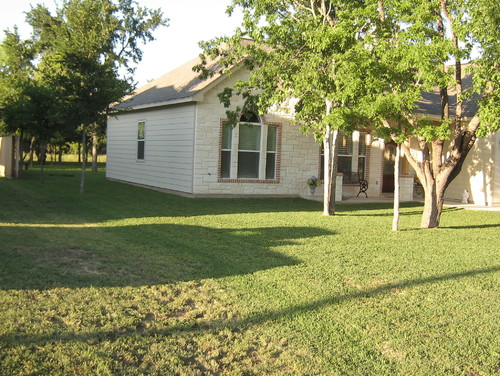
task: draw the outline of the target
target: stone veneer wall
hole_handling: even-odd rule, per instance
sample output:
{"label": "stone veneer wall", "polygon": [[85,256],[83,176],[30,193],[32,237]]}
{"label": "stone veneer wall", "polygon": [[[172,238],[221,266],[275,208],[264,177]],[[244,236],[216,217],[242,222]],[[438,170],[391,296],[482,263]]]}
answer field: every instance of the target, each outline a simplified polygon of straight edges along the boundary
{"label": "stone veneer wall", "polygon": [[[317,175],[318,157],[319,146],[314,140],[312,136],[305,136],[298,127],[291,124],[290,115],[283,112],[276,112],[262,117],[265,123],[279,124],[281,128],[281,162],[279,166],[279,182],[233,180],[229,182],[220,182],[218,178],[220,134],[221,120],[226,118],[226,110],[219,102],[217,95],[224,87],[232,85],[235,81],[244,77],[244,70],[240,70],[206,93],[203,101],[197,104],[194,158],[194,177],[193,194],[198,195],[274,195],[307,196],[308,188],[306,182],[309,177]],[[236,106],[241,104],[241,100],[235,100],[231,105]]]}
{"label": "stone veneer wall", "polygon": [[401,176],[400,179],[400,201],[403,202],[413,201],[414,183],[414,177],[412,176]]}
{"label": "stone veneer wall", "polygon": [[500,132],[496,132],[484,138],[478,138],[468,155],[465,161],[460,174],[450,183],[445,193],[445,199],[458,201],[462,201],[465,189],[470,195],[469,202],[479,205],[491,206],[495,202],[494,196],[495,188],[495,176],[497,181],[500,180],[500,176],[496,174],[500,160],[497,158],[495,164],[495,154],[497,146],[500,141]]}

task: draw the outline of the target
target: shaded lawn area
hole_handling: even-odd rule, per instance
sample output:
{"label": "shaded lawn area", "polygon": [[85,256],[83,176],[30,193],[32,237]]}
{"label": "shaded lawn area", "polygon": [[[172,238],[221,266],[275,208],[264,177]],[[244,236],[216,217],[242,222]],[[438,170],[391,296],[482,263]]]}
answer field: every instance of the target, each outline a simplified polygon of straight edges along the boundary
{"label": "shaded lawn area", "polygon": [[105,180],[103,173],[87,175],[87,193],[81,197],[77,194],[79,181],[76,166],[68,163],[50,167],[43,187],[38,183],[38,170],[28,171],[22,181],[0,179],[0,375],[338,375],[493,375],[499,372],[500,331],[499,327],[500,213],[444,209],[441,229],[419,230],[421,205],[403,204],[400,233],[390,232],[392,216],[390,204],[338,205],[338,215],[328,218],[321,216],[321,204],[298,199],[188,199]]}

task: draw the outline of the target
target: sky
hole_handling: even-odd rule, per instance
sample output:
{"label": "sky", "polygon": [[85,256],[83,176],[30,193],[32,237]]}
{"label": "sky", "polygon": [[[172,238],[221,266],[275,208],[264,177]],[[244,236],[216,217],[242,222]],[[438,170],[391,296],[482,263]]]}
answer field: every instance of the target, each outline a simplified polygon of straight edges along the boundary
{"label": "sky", "polygon": [[[195,58],[201,51],[198,45],[199,41],[205,40],[224,35],[231,35],[240,24],[242,18],[239,12],[230,17],[224,12],[232,0],[137,0],[141,6],[153,9],[162,8],[165,17],[170,19],[169,26],[158,29],[154,33],[156,40],[142,47],[144,53],[143,59],[137,68],[134,78],[139,87],[146,84],[148,80],[157,78],[177,67]],[[21,36],[25,38],[29,37],[30,29],[25,23],[25,12],[30,10],[30,6],[40,3],[53,10],[55,9],[55,0],[0,0],[1,9],[0,14],[0,24],[1,38],[3,38],[3,31],[7,29],[13,30],[14,24],[18,26]]]}

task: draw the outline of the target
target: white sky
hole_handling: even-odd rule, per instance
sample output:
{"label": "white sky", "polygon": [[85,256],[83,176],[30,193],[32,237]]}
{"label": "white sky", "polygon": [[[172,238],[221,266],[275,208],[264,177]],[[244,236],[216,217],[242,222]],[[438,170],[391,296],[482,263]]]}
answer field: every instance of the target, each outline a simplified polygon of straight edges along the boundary
{"label": "white sky", "polygon": [[[139,87],[145,84],[148,80],[156,78],[184,63],[196,57],[201,51],[198,46],[198,42],[202,40],[208,40],[214,37],[231,34],[241,23],[241,14],[234,14],[230,17],[224,12],[232,0],[138,0],[139,5],[154,9],[161,8],[165,16],[170,19],[168,27],[158,29],[155,33],[156,40],[142,47],[144,53],[142,61],[136,70],[135,81],[139,82]],[[22,36],[28,38],[30,30],[29,26],[24,23],[25,17],[25,12],[30,10],[30,5],[41,3],[54,10],[55,0],[0,0],[0,23],[1,39],[3,39],[3,30],[10,29],[17,25]]]}

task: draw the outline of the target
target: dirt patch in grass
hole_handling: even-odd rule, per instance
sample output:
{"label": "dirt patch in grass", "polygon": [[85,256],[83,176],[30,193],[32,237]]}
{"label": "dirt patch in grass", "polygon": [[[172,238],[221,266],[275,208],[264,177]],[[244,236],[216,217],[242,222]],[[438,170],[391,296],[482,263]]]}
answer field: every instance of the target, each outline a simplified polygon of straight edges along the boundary
{"label": "dirt patch in grass", "polygon": [[299,363],[299,359],[310,358],[310,354],[294,347],[281,335],[270,335],[264,328],[267,324],[247,325],[231,303],[234,297],[214,281],[194,281],[167,285],[115,288],[85,288],[81,289],[59,288],[43,291],[22,291],[18,290],[0,291],[0,300],[4,303],[0,311],[6,319],[0,327],[0,338],[3,342],[2,352],[5,357],[0,375],[50,374],[55,375],[80,374],[157,375],[282,375],[305,374]]}
{"label": "dirt patch in grass", "polygon": [[72,274],[85,275],[101,275],[100,266],[95,255],[91,252],[81,249],[41,249],[24,249],[15,251],[19,254],[29,256],[32,260],[59,268]]}

